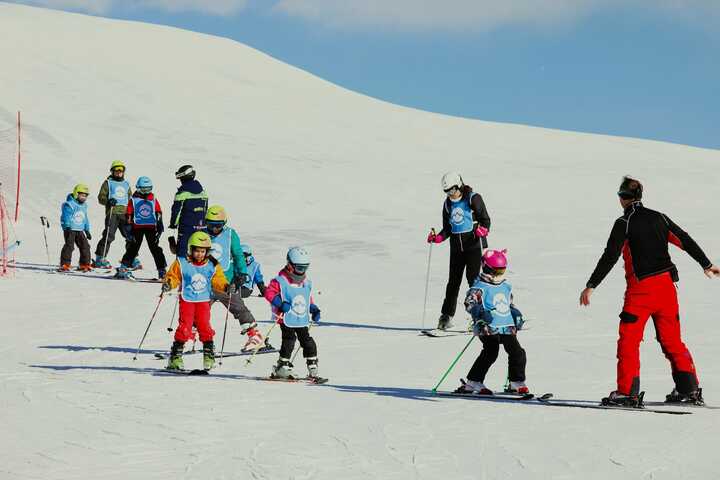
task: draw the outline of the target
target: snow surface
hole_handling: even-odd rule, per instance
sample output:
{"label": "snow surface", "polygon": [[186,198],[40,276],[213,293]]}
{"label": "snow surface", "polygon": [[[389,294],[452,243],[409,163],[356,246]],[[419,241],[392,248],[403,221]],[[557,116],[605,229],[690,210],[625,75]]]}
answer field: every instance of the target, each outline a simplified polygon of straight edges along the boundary
{"label": "snow surface", "polygon": [[[0,479],[164,479],[171,478],[260,479],[415,478],[492,479],[719,478],[715,454],[719,414],[708,409],[681,416],[552,408],[433,397],[429,391],[468,338],[420,338],[428,228],[439,225],[443,195],[438,182],[443,171],[457,169],[483,194],[493,219],[491,246],[509,248],[517,302],[531,321],[520,339],[528,352],[528,384],[539,392],[552,391],[560,398],[596,400],[614,388],[616,333],[623,283],[619,265],[596,293],[589,311],[577,307],[577,297],[595,263],[619,210],[614,191],[622,174],[633,173],[645,180],[647,204],[663,210],[695,236],[711,257],[720,250],[715,210],[720,192],[718,151],[654,142],[459,119],[395,106],[350,92],[233,41],[174,29],[0,3],[0,129],[11,126],[18,108],[26,120],[19,260],[25,264],[12,280],[0,280],[0,316],[5,337],[0,348]],[[262,355],[248,368],[242,358],[229,358],[209,377],[168,377],[155,373],[163,363],[146,352],[134,363],[131,358],[157,301],[158,285],[50,275],[29,266],[47,263],[38,216],[54,219],[49,235],[52,262],[57,262],[61,241],[59,204],[77,181],[92,185],[91,216],[96,245],[103,217],[94,197],[113,159],[127,161],[129,179],[150,175],[166,212],[177,185],[172,173],[180,164],[193,163],[213,203],[225,204],[243,239],[252,244],[269,277],[280,268],[288,245],[307,245],[314,258],[311,270],[325,324],[312,332],[319,344],[321,373],[331,379],[325,386],[286,385],[247,379],[268,373],[277,355]],[[694,354],[708,403],[720,404],[720,366],[718,362],[717,289],[686,254],[673,255],[681,271],[680,290],[685,339]],[[649,328],[642,350],[642,383],[649,399],[660,400],[672,388],[668,366]],[[429,325],[436,318],[443,295],[448,251],[444,244],[433,251]],[[168,349],[172,339],[165,329],[174,305],[165,301],[145,343],[145,352]],[[473,344],[443,387],[454,388],[479,351]],[[235,351],[245,342],[231,318],[226,350]],[[498,389],[504,380],[504,352],[486,383]],[[269,311],[261,299],[247,301],[258,318],[267,321]],[[220,335],[225,313],[216,305],[212,322]],[[144,276],[152,275],[152,260],[143,249]],[[116,242],[109,257],[116,262],[123,252]]]}

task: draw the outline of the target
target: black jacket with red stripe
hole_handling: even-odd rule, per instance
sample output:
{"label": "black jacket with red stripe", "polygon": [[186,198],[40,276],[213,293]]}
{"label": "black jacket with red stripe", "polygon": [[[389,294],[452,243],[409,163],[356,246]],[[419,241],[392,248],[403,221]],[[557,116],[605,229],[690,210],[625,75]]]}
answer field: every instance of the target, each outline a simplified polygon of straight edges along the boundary
{"label": "black jacket with red stripe", "polygon": [[673,281],[678,281],[678,272],[669,255],[668,244],[672,243],[685,251],[705,269],[709,268],[712,264],[697,243],[683,230],[662,213],[646,208],[639,201],[633,203],[626,208],[623,216],[617,219],[613,227],[604,252],[599,261],[586,286],[590,288],[596,288],[608,274],[622,253],[625,263],[626,279],[630,282],[637,281],[670,271]]}

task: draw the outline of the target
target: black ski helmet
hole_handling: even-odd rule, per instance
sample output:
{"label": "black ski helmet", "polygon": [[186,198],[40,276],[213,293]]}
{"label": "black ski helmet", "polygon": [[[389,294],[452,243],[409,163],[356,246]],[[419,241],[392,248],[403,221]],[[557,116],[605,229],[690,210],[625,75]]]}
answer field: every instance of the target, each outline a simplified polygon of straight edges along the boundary
{"label": "black ski helmet", "polygon": [[183,180],[193,180],[196,173],[192,165],[183,165],[175,172],[176,179]]}
{"label": "black ski helmet", "polygon": [[627,175],[623,177],[621,184],[617,193],[619,197],[620,197],[626,200],[641,200],[643,193],[643,187],[640,181],[630,176]]}

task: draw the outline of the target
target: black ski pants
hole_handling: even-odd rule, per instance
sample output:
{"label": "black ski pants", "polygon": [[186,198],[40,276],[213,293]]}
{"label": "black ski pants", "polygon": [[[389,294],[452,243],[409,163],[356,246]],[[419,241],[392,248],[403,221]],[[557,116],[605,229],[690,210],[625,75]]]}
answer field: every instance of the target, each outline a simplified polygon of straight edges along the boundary
{"label": "black ski pants", "polygon": [[475,248],[463,251],[458,248],[456,249],[451,248],[450,255],[448,282],[446,288],[445,298],[442,306],[441,313],[453,317],[456,311],[458,294],[462,281],[463,271],[465,274],[470,287],[479,274],[482,262],[483,248]]}
{"label": "black ski pants", "polygon": [[310,358],[317,357],[317,347],[315,342],[309,333],[309,327],[295,328],[290,328],[281,323],[282,341],[280,352],[280,357],[282,358],[291,359],[295,345],[296,337],[299,341],[303,351],[303,358]]}
{"label": "black ski pants", "polygon": [[126,244],[126,251],[121,261],[124,266],[130,267],[138,254],[144,238],[147,242],[149,248],[154,260],[157,270],[167,269],[167,261],[162,248],[159,244],[159,240],[155,229],[137,229],[133,231],[132,237]]}
{"label": "black ski pants", "polygon": [[[105,222],[105,227],[102,233],[102,236],[97,245],[95,252],[96,256],[103,257],[107,256],[111,245],[115,238],[116,232],[119,230],[122,236],[125,236],[124,228],[127,223],[126,214],[124,213],[113,213],[111,212],[106,215]],[[128,247],[126,243],[126,251]]]}
{"label": "black ski pants", "polygon": [[468,380],[484,382],[487,373],[498,357],[499,353],[500,344],[502,344],[508,356],[508,372],[510,381],[525,381],[526,353],[519,343],[516,335],[488,335],[479,337],[483,345],[483,349],[471,368],[467,376]]}
{"label": "black ski pants", "polygon": [[60,261],[61,265],[67,264],[71,264],[73,252],[76,244],[80,251],[80,265],[89,265],[91,261],[90,245],[87,239],[84,231],[75,231],[67,229],[63,231],[65,242],[63,248],[62,246]]}

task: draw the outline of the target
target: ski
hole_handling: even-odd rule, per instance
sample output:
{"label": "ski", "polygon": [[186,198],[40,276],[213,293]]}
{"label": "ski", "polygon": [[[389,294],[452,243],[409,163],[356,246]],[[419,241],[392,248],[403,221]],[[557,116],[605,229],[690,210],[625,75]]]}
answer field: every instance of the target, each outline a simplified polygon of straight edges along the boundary
{"label": "ski", "polygon": [[638,407],[628,407],[607,405],[586,403],[575,403],[572,401],[556,401],[548,399],[537,398],[537,403],[542,405],[551,406],[575,408],[606,410],[613,410],[633,412],[640,412],[664,414],[682,415],[691,414],[694,412],[679,410],[672,410]]}
{"label": "ski", "polygon": [[645,401],[643,405],[654,407],[675,407],[686,408],[699,409],[720,410],[720,407],[716,406],[704,405],[699,405],[691,403],[681,403],[658,401]]}
{"label": "ski", "polygon": [[289,383],[299,383],[314,384],[319,385],[327,383],[329,379],[321,377],[302,377],[282,378],[269,376],[267,377],[250,377],[255,380],[266,381]]}
{"label": "ski", "polygon": [[464,393],[445,391],[436,391],[435,394],[440,396],[468,398],[480,400],[489,400],[502,402],[525,401],[533,400],[535,398],[535,394],[530,393],[526,394],[514,394],[501,392],[490,394]]}
{"label": "ski", "polygon": [[472,334],[472,332],[465,330],[448,330],[432,329],[427,330],[421,330],[419,335],[423,336],[422,335],[434,338],[438,338],[449,337]]}
{"label": "ski", "polygon": [[[249,351],[245,352],[241,351],[242,352],[229,352],[223,353],[222,358],[241,356],[248,356],[253,354],[253,351]],[[279,351],[273,347],[264,347],[258,350],[257,354],[277,353]],[[159,360],[164,360],[168,358],[168,353],[154,353],[155,358]],[[193,351],[191,350],[183,353],[183,355],[192,355],[202,353],[202,350],[197,350]],[[215,358],[220,358],[219,353]]]}
{"label": "ski", "polygon": [[189,370],[185,369],[181,370],[175,369],[169,369],[165,368],[159,372],[172,374],[177,375],[200,376],[209,375],[209,371],[202,369],[191,369]]}

